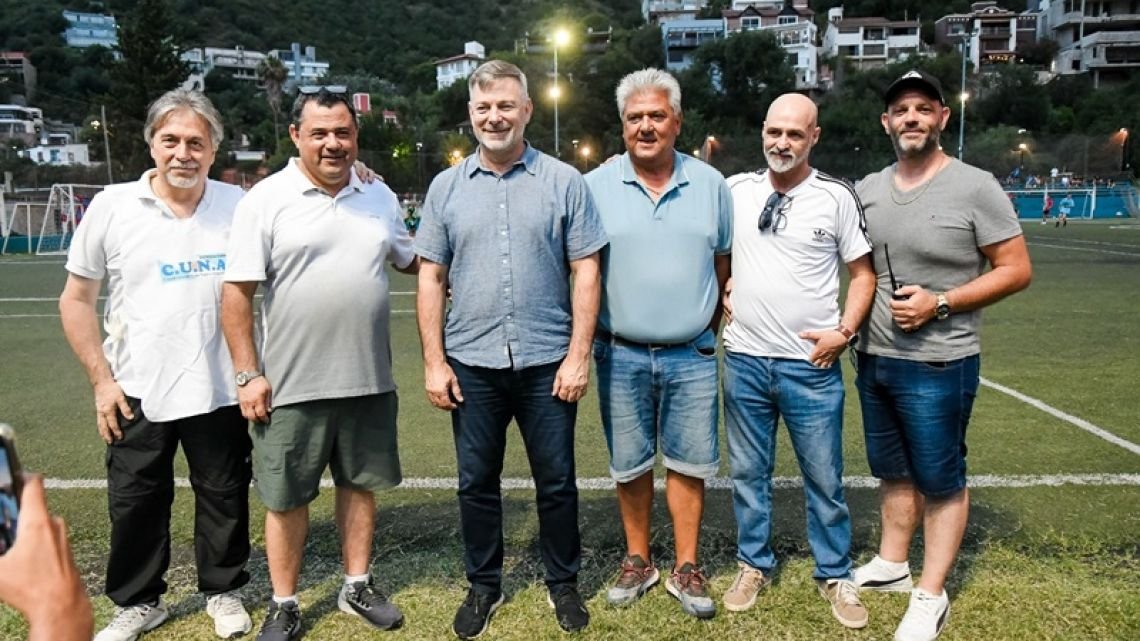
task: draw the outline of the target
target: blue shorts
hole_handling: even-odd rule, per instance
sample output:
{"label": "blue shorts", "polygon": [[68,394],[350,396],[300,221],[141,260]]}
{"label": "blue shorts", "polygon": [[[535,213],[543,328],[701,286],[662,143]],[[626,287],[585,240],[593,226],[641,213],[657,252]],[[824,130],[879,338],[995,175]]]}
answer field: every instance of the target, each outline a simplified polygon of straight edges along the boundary
{"label": "blue shorts", "polygon": [[937,499],[951,496],[966,488],[966,431],[979,384],[980,357],[976,355],[948,362],[925,362],[870,355],[858,351],[858,372],[856,383],[861,405],[868,461],[872,474],[881,480],[911,479],[924,496]]}
{"label": "blue shorts", "polygon": [[659,441],[666,468],[686,476],[704,479],[716,476],[720,465],[718,435],[719,401],[716,335],[709,329],[690,342],[674,345],[641,345],[610,336],[594,339],[593,353],[597,366],[599,401],[603,426],[609,450],[611,476],[619,483],[631,482],[653,468]]}

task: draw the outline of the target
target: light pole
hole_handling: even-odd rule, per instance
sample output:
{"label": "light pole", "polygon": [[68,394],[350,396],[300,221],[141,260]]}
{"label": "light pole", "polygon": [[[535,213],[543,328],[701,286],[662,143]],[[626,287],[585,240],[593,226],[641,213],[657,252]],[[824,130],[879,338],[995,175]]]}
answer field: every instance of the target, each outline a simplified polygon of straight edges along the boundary
{"label": "light pole", "polygon": [[709,134],[706,138],[703,146],[704,150],[703,159],[706,163],[711,164],[712,153],[716,138]]}
{"label": "light pole", "polygon": [[1027,144],[1023,142],[1019,144],[1019,168],[1024,171],[1024,163],[1025,153],[1027,149]]}
{"label": "light pole", "polygon": [[559,101],[561,94],[561,90],[559,86],[558,57],[559,46],[563,46],[569,42],[569,33],[564,29],[557,29],[554,33],[551,39],[553,46],[554,76],[554,84],[550,90],[550,95],[554,102],[554,148],[556,157],[560,157],[559,122]]}
{"label": "light pole", "polygon": [[1128,153],[1127,155],[1129,138],[1130,131],[1126,128],[1121,128],[1120,133],[1122,134],[1121,151],[1121,156],[1120,169],[1122,172],[1127,171],[1128,167]]}
{"label": "light pole", "polygon": [[108,184],[114,184],[113,178],[111,160],[111,153],[109,143],[109,137],[106,114],[105,105],[101,105],[101,112],[102,120],[96,120],[91,123],[96,129],[101,129],[104,141],[105,161],[107,168],[108,180]]}
{"label": "light pole", "polygon": [[960,108],[960,124],[958,150],[958,158],[962,161],[964,154],[964,130],[965,124],[964,122],[966,103],[970,95],[966,91],[966,64],[970,41],[974,37],[974,32],[972,31],[962,35],[961,43],[962,47],[961,81]]}
{"label": "light pole", "polygon": [[423,182],[424,178],[424,163],[422,150],[423,146],[423,142],[415,142],[418,168],[418,186],[421,197],[424,192],[424,186]]}
{"label": "light pole", "polygon": [[591,154],[591,148],[587,145],[583,145],[579,152],[582,162],[582,171],[588,170],[589,165],[589,158]]}

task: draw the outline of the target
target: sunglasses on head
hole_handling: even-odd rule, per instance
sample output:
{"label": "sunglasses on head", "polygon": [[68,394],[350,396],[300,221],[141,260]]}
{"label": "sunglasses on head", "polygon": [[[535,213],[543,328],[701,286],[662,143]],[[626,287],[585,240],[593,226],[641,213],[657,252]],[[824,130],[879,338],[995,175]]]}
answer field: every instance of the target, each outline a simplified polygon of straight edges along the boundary
{"label": "sunglasses on head", "polygon": [[347,93],[347,87],[344,85],[306,85],[298,87],[298,92],[302,95],[315,95],[320,93],[323,91],[330,94],[342,95]]}
{"label": "sunglasses on head", "polygon": [[790,200],[787,195],[779,192],[773,192],[768,198],[759,218],[758,223],[758,229],[762,232],[772,229],[775,234],[781,227],[781,222],[785,215],[783,211],[786,205]]}

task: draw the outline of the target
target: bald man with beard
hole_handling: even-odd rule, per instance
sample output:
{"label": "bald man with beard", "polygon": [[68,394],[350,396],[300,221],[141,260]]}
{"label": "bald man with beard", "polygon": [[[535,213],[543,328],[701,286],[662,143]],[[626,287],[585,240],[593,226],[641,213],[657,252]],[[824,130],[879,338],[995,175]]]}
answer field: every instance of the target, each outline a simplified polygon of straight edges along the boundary
{"label": "bald man with beard", "polygon": [[[843,464],[842,431],[845,393],[839,357],[852,342],[870,307],[876,283],[861,204],[850,186],[809,166],[809,153],[820,137],[815,103],[801,94],[783,94],[770,105],[763,127],[763,148],[768,169],[731,177],[728,182],[733,197],[735,238],[732,259],[732,280],[724,298],[730,320],[724,332],[725,346],[724,398],[735,513],[738,525],[738,575],[723,599],[728,611],[744,611],[754,606],[758,593],[769,584],[777,562],[771,546],[772,479],[778,419],[783,417],[805,483],[808,540],[816,563],[814,577],[835,618],[849,629],[866,627],[868,615],[851,580],[851,524],[842,484]],[[842,311],[838,303],[840,262],[847,266],[851,282]]]}

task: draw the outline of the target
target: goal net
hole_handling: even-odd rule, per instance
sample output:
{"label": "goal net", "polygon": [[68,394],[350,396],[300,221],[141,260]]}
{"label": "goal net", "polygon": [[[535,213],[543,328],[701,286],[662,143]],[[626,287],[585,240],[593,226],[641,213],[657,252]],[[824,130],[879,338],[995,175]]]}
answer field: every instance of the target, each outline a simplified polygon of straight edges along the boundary
{"label": "goal net", "polygon": [[47,202],[41,207],[32,207],[30,213],[33,226],[39,226],[38,234],[33,241],[34,252],[39,255],[65,254],[70,246],[73,235],[92,199],[104,187],[99,185],[65,184],[52,185]]}

